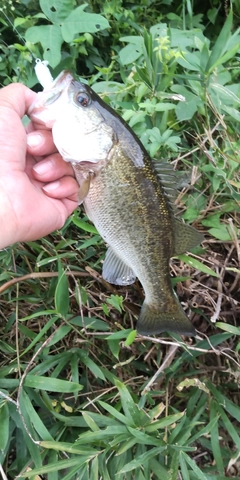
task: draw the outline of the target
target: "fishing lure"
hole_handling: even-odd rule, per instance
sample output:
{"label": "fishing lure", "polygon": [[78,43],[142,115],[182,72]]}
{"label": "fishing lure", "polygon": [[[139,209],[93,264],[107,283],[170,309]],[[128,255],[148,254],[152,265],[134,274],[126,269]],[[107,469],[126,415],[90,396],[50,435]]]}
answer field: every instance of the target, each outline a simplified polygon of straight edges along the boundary
{"label": "fishing lure", "polygon": [[49,62],[45,60],[41,61],[38,57],[36,60],[35,71],[37,78],[39,82],[45,90],[46,89],[51,88],[54,80],[52,76],[48,67],[48,64]]}

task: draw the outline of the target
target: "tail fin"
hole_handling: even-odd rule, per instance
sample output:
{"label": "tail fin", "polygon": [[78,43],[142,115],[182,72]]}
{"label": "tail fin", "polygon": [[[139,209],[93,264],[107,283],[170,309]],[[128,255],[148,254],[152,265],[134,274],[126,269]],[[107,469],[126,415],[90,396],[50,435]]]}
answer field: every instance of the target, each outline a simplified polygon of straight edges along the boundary
{"label": "tail fin", "polygon": [[196,335],[195,329],[186,315],[182,309],[180,304],[176,304],[175,312],[162,312],[144,302],[141,309],[139,318],[137,324],[137,330],[140,334],[145,335],[151,335],[160,333],[165,331],[169,331],[181,334],[183,335],[194,336]]}

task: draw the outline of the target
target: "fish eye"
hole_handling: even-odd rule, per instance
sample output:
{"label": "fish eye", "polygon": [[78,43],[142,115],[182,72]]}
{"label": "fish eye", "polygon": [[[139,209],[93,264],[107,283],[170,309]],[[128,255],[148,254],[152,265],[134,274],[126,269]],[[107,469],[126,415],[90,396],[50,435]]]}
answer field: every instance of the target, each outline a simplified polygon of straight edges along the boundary
{"label": "fish eye", "polygon": [[76,94],[75,99],[77,103],[84,107],[88,106],[91,102],[91,98],[90,97],[86,92],[81,92],[81,91]]}

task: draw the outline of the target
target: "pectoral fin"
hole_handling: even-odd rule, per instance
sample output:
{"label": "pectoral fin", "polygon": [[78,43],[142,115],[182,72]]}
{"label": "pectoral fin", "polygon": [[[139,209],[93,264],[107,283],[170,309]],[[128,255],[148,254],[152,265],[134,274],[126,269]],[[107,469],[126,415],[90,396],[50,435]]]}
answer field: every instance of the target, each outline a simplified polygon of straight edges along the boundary
{"label": "pectoral fin", "polygon": [[135,282],[136,277],[134,273],[116,254],[110,246],[107,251],[103,267],[102,275],[105,280],[110,283],[117,285],[129,285]]}
{"label": "pectoral fin", "polygon": [[181,222],[183,221],[173,217],[173,222],[174,238],[175,236],[174,243],[174,249],[173,256],[178,255],[190,250],[200,244],[204,239],[203,235],[192,227]]}
{"label": "pectoral fin", "polygon": [[93,177],[94,176],[92,172],[88,172],[87,177],[85,178],[83,177],[79,179],[78,177],[77,179],[79,182],[80,187],[78,191],[78,201],[79,205],[82,204],[88,193],[89,192],[91,180]]}

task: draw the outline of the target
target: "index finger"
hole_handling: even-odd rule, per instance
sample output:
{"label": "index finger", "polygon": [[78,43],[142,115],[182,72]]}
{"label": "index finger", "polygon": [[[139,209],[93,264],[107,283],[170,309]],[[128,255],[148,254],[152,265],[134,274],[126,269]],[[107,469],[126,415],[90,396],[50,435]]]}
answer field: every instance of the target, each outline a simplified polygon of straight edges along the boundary
{"label": "index finger", "polygon": [[2,88],[0,91],[0,174],[6,174],[12,171],[13,169],[23,171],[25,167],[26,157],[26,133],[21,120],[31,104],[32,104],[36,96],[36,94],[24,85],[16,83]]}
{"label": "index finger", "polygon": [[30,106],[33,102],[37,94],[22,84],[18,83],[14,83],[4,87],[0,91],[0,109],[6,107],[10,108],[13,110],[22,118],[25,114]]}

